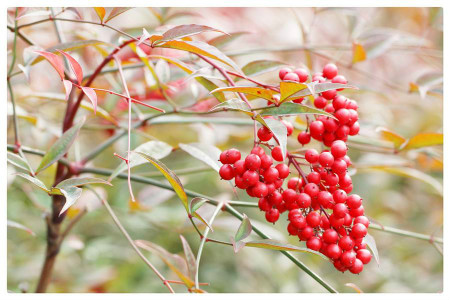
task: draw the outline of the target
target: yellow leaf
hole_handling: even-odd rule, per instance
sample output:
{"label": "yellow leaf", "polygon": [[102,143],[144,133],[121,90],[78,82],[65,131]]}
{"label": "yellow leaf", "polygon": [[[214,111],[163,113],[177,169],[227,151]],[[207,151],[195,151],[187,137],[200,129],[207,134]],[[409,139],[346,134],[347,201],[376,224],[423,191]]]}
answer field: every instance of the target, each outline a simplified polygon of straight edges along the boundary
{"label": "yellow leaf", "polygon": [[283,81],[281,82],[280,83],[280,102],[282,102],[290,96],[291,96],[298,92],[308,88],[307,84],[292,82],[287,82]]}
{"label": "yellow leaf", "polygon": [[357,42],[353,42],[353,57],[352,62],[353,64],[358,62],[366,60],[366,52],[364,48],[361,44]]}
{"label": "yellow leaf", "polygon": [[386,128],[380,127],[375,130],[378,132],[379,132],[382,138],[382,139],[387,141],[392,142],[395,148],[398,149],[406,142],[406,139],[398,134]]}
{"label": "yellow leaf", "polygon": [[104,7],[94,7],[94,9],[98,16],[101,22],[103,22],[104,16],[105,18],[106,11]]}
{"label": "yellow leaf", "polygon": [[278,94],[278,93],[272,90],[270,90],[258,87],[239,86],[236,86],[232,87],[225,87],[216,89],[211,92],[211,93],[218,92],[232,92],[248,94],[254,96],[258,98],[262,98],[268,100],[272,102],[275,102],[274,97],[274,95]]}
{"label": "yellow leaf", "polygon": [[407,143],[401,148],[401,150],[405,150],[414,149],[431,146],[438,145],[442,145],[443,143],[443,134],[439,133],[420,133],[409,139]]}
{"label": "yellow leaf", "polygon": [[128,204],[129,209],[131,212],[144,211],[149,211],[150,209],[146,206],[142,205],[138,200],[136,201],[132,201],[132,199],[129,199]]}

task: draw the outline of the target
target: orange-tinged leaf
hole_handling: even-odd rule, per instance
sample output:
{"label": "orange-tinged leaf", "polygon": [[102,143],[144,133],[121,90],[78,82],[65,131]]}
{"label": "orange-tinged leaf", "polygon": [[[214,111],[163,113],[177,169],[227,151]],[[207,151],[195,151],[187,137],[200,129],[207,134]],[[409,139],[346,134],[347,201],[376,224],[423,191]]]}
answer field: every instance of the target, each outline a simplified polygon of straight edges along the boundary
{"label": "orange-tinged leaf", "polygon": [[64,78],[63,82],[65,90],[65,100],[67,101],[71,92],[72,88],[72,82],[68,80],[65,80]]}
{"label": "orange-tinged leaf", "polygon": [[97,96],[95,90],[89,87],[81,87],[82,91],[84,92],[91,102],[94,110],[94,114],[96,114],[97,110]]}
{"label": "orange-tinged leaf", "polygon": [[186,51],[192,53],[202,55],[214,59],[223,63],[233,68],[239,72],[239,67],[228,57],[215,47],[203,42],[197,41],[189,41],[171,40],[173,41],[168,41],[158,45],[158,47],[176,49]]}
{"label": "orange-tinged leaf", "polygon": [[265,89],[260,87],[246,86],[235,86],[233,87],[224,87],[213,90],[211,93],[218,92],[231,92],[242,93],[251,95],[268,100],[275,103],[274,96],[275,95],[279,94],[278,93],[272,90]]}
{"label": "orange-tinged leaf", "polygon": [[363,293],[363,292],[356,284],[352,283],[347,283],[344,285],[353,289],[358,293]]}
{"label": "orange-tinged leaf", "polygon": [[94,9],[98,16],[101,22],[103,23],[103,20],[105,16],[106,12],[106,11],[104,7],[94,7]]}
{"label": "orange-tinged leaf", "polygon": [[105,19],[105,23],[109,22],[110,20],[127,11],[133,8],[131,7],[114,7],[111,11],[106,20]]}
{"label": "orange-tinged leaf", "polygon": [[392,142],[395,148],[397,149],[399,148],[405,143],[406,139],[398,134],[386,128],[380,127],[375,130],[378,132],[379,132],[382,138],[383,139],[387,141]]}
{"label": "orange-tinged leaf", "polygon": [[162,41],[166,41],[185,38],[186,37],[198,34],[207,31],[214,31],[224,33],[226,33],[222,31],[208,26],[202,25],[192,24],[188,24],[186,25],[182,25],[176,26],[163,33],[163,37]]}
{"label": "orange-tinged leaf", "polygon": [[50,52],[45,51],[41,51],[35,50],[34,52],[45,58],[54,68],[58,73],[62,81],[64,78],[64,67],[63,63],[62,58],[57,55]]}
{"label": "orange-tinged leaf", "polygon": [[353,64],[358,62],[366,60],[366,53],[364,48],[361,44],[357,42],[353,42],[353,55],[352,62]]}
{"label": "orange-tinged leaf", "polygon": [[140,155],[148,161],[160,171],[169,182],[180,199],[187,212],[189,212],[188,199],[181,182],[175,173],[165,166],[163,163],[156,159],[144,153],[140,152],[134,152]]}
{"label": "orange-tinged leaf", "polygon": [[414,136],[408,140],[408,142],[401,147],[401,150],[407,150],[438,145],[442,145],[443,143],[443,134],[441,133],[421,133]]}
{"label": "orange-tinged leaf", "polygon": [[79,85],[81,85],[83,78],[83,73],[82,69],[80,65],[72,56],[65,52],[60,50],[56,50],[60,53],[66,57],[69,62],[71,69],[75,75],[77,79]]}
{"label": "orange-tinged leaf", "polygon": [[298,92],[309,88],[306,84],[293,82],[286,81],[282,81],[281,83],[280,81],[280,101],[282,101],[293,95]]}

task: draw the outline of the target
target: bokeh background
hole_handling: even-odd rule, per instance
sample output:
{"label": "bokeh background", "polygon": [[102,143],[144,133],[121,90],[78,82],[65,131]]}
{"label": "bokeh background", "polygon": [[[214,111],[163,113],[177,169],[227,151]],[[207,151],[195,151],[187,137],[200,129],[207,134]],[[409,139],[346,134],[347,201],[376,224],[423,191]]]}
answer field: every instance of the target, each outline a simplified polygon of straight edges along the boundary
{"label": "bokeh background", "polygon": [[[145,27],[149,32],[168,24],[203,24],[234,34],[236,38],[220,48],[241,66],[256,59],[270,59],[318,71],[329,61],[335,62],[350,84],[357,86],[359,90],[343,93],[358,102],[361,127],[360,137],[350,140],[350,155],[356,167],[353,177],[355,192],[363,197],[366,214],[374,223],[441,237],[443,221],[442,172],[442,145],[427,147],[394,153],[394,147],[379,128],[385,128],[406,138],[422,133],[443,133],[442,46],[442,8],[247,8],[134,8],[115,18],[109,24],[137,37]],[[74,216],[84,204],[91,208],[67,238],[58,256],[50,292],[166,292],[165,288],[130,247],[92,192],[85,190],[81,199],[68,217]],[[307,253],[294,255],[341,292],[356,292],[345,283],[355,283],[363,292],[441,292],[443,288],[443,258],[440,244],[436,246],[427,241],[372,229],[368,232],[376,239],[381,265],[371,262],[360,275],[338,273],[330,263]],[[209,243],[205,247],[200,268],[200,281],[210,283],[204,289],[209,292],[325,292],[323,288],[278,252],[246,247],[236,255],[231,247]],[[96,187],[97,192],[106,197],[132,238],[152,241],[172,253],[184,255],[179,235],[184,235],[196,254],[200,241],[174,193],[150,185],[134,184],[134,191],[141,205],[130,204],[126,181],[116,179],[112,188]],[[50,198],[23,180],[12,175],[16,170],[8,164],[7,220],[16,221],[33,230],[36,235],[8,226],[8,290],[15,292],[22,290],[32,291],[36,285],[45,250],[45,225],[42,212],[50,207]],[[19,123],[23,146],[46,150],[60,133],[65,104],[51,99],[64,94],[58,76],[47,63],[38,63],[31,68],[29,82],[22,73],[11,79],[20,114]],[[180,143],[203,142],[225,149],[233,146],[247,153],[252,145],[252,126],[210,123],[195,121],[189,122],[151,124],[132,134],[133,147],[152,139],[158,139],[175,147]],[[176,150],[162,161],[180,176],[185,188],[220,199],[236,199],[227,183],[220,181],[216,172],[183,151]],[[96,39],[118,45],[119,34],[100,26],[67,22],[58,22],[66,41]],[[90,119],[70,152],[69,159],[75,159],[109,136],[111,130],[100,119]],[[59,44],[52,22],[23,28],[21,32],[38,46],[48,48]],[[287,236],[285,218],[273,226],[265,222],[263,214],[256,209],[242,208],[252,221],[274,238],[298,244],[295,238]],[[207,97],[207,91],[190,80],[175,87],[172,95],[177,103],[188,104]],[[241,222],[223,211],[214,223],[213,238],[229,240]],[[120,163],[113,153],[126,153],[126,139],[121,139],[92,162],[91,166],[113,169]],[[142,69],[126,71],[131,90],[159,103],[158,95],[146,90],[146,75]],[[98,47],[88,46],[71,52],[87,70],[92,71],[103,59]],[[101,95],[100,106],[116,117],[124,117],[126,112],[114,96]],[[112,74],[98,78],[94,86],[101,88],[121,88]],[[177,278],[157,255],[147,253],[152,263],[170,279]],[[155,169],[147,165],[135,169],[134,173],[162,180]],[[24,63],[28,45],[19,39],[17,47],[18,63]],[[98,21],[93,8],[79,8],[82,19]],[[365,48],[366,60],[355,62],[355,42]],[[278,82],[277,70],[258,77],[261,82]],[[48,186],[52,183],[55,167],[44,171],[40,177]],[[19,25],[45,19],[45,15],[31,15],[19,19]],[[206,205],[201,208],[201,214],[208,220],[214,207]],[[168,82],[180,79],[180,73],[170,68]],[[194,38],[207,41],[219,35],[215,33],[206,33]],[[12,122],[8,117],[8,143],[13,144]],[[78,17],[68,9],[59,17],[73,19]],[[182,58],[194,58],[179,52],[166,51],[162,54],[178,55]],[[38,166],[40,157],[28,155],[31,165]],[[289,141],[289,148],[299,148],[294,135]],[[122,59],[132,61],[131,52],[122,51]],[[239,191],[239,201],[254,201]],[[13,34],[8,30],[8,51],[11,49]],[[243,117],[239,114],[229,113],[213,117]],[[187,291],[183,286],[175,286],[177,292]],[[159,73],[168,66],[161,64]],[[301,120],[293,120],[301,128]],[[390,166],[377,169],[372,166]]]}

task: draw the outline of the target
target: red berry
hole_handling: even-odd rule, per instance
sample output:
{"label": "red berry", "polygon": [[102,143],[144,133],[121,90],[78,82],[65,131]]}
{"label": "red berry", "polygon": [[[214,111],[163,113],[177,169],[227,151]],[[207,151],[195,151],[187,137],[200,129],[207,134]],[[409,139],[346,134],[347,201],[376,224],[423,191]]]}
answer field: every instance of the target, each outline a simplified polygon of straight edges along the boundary
{"label": "red berry", "polygon": [[243,160],[239,160],[234,163],[234,171],[236,175],[242,175],[246,170],[245,165],[245,161]]}
{"label": "red berry", "polygon": [[315,227],[319,226],[321,221],[321,217],[319,213],[317,211],[313,211],[309,213],[306,218],[306,221],[310,227]]}
{"label": "red berry", "polygon": [[307,240],[306,244],[307,248],[311,249],[312,250],[317,251],[321,249],[322,244],[321,240],[317,237],[315,236],[313,236]]}
{"label": "red berry", "polygon": [[324,108],[327,104],[327,99],[326,99],[323,97],[320,96],[314,99],[314,106],[320,109]]}
{"label": "red berry", "polygon": [[268,189],[266,185],[267,184],[261,183],[263,182],[259,182],[255,184],[252,189],[252,194],[253,192],[254,197],[263,198],[261,197],[266,197],[268,194]]}
{"label": "red berry", "polygon": [[245,167],[249,170],[257,170],[259,169],[261,164],[261,160],[260,157],[255,154],[250,154],[246,157],[245,162]]}
{"label": "red berry", "polygon": [[350,120],[350,115],[349,110],[346,109],[346,108],[342,108],[338,110],[337,110],[334,115],[339,121],[340,124],[342,125],[347,124]]}
{"label": "red berry", "polygon": [[350,272],[354,274],[358,274],[361,273],[364,267],[363,264],[360,259],[356,259],[353,265],[349,269]]}
{"label": "red berry", "polygon": [[299,83],[300,82],[302,83],[307,81],[308,77],[308,71],[304,69],[300,68],[299,69],[295,69],[294,72],[294,73],[298,75],[299,79]]}
{"label": "red berry", "polygon": [[306,208],[310,207],[311,203],[311,198],[308,194],[304,193],[300,193],[296,198],[297,203],[300,208]]}
{"label": "red berry", "polygon": [[333,172],[337,174],[341,174],[347,171],[347,164],[343,159],[337,158],[339,159],[335,159],[333,164],[331,168]]}
{"label": "red berry", "polygon": [[303,179],[298,177],[294,177],[290,179],[289,180],[287,186],[289,189],[296,190],[300,189],[304,184]]}
{"label": "red berry", "polygon": [[219,175],[220,175],[222,179],[226,180],[230,180],[235,177],[234,173],[234,170],[232,166],[228,164],[223,164],[225,165],[222,165],[219,171]]}
{"label": "red berry", "polygon": [[257,183],[259,182],[259,175],[256,171],[248,170],[244,172],[244,173],[242,176],[243,179],[246,184],[247,187],[253,186]]}
{"label": "red berry", "polygon": [[346,125],[341,125],[336,131],[336,136],[340,139],[346,139],[348,136],[350,132],[350,128]]}
{"label": "red berry", "polygon": [[291,122],[285,120],[281,120],[282,123],[286,126],[287,132],[287,136],[288,136],[292,135],[294,127],[293,127],[292,123],[289,123]]}
{"label": "red berry", "polygon": [[332,105],[336,111],[342,108],[346,108],[347,98],[341,95],[338,96],[333,99]]}
{"label": "red berry", "polygon": [[337,93],[337,91],[335,90],[328,90],[321,93],[321,94],[325,99],[330,100],[334,99],[336,97]]}
{"label": "red berry", "polygon": [[359,208],[362,204],[362,200],[361,197],[355,194],[351,194],[353,195],[349,195],[346,200],[347,206],[351,209],[355,209]]}
{"label": "red berry", "polygon": [[354,209],[350,209],[350,211],[349,212],[352,217],[356,218],[356,217],[364,215],[364,208],[362,204],[359,208]]}
{"label": "red berry", "polygon": [[262,141],[269,141],[273,136],[273,134],[271,130],[264,126],[260,128],[257,133],[258,138]]}
{"label": "red berry", "polygon": [[326,255],[330,258],[335,260],[341,257],[342,251],[340,247],[337,244],[333,243],[334,244],[329,244],[326,250]]}
{"label": "red berry", "polygon": [[279,77],[282,81],[284,79],[285,75],[293,71],[292,70],[292,69],[285,67],[283,69],[282,67],[279,71]]}
{"label": "red berry", "polygon": [[314,231],[312,227],[306,226],[306,227],[299,231],[299,238],[302,240],[307,240],[313,236],[314,235]]}
{"label": "red berry", "polygon": [[306,132],[300,132],[297,137],[299,143],[303,145],[308,144],[310,142],[311,138],[310,134]]}
{"label": "red berry", "polygon": [[286,74],[283,79],[285,81],[292,81],[299,82],[299,77],[296,73],[290,72]]}
{"label": "red berry", "polygon": [[344,157],[347,153],[347,146],[345,142],[338,140],[334,142],[333,143],[330,150],[334,158],[340,158]]}
{"label": "red berry", "polygon": [[[332,79],[332,83],[348,84],[347,83],[347,81],[345,77],[341,75],[338,75]],[[342,88],[340,89],[336,89],[339,91],[343,90]]]}
{"label": "red berry", "polygon": [[271,154],[274,160],[279,161],[280,161],[280,162],[284,160],[283,153],[282,155],[282,150],[280,146],[277,146],[273,148]]}
{"label": "red berry", "polygon": [[251,152],[251,154],[254,154],[260,157],[265,154],[265,152],[263,148],[258,146],[256,147],[254,147]]}
{"label": "red berry", "polygon": [[366,227],[368,227],[370,222],[368,218],[364,216],[359,216],[354,219],[354,224],[360,223],[364,225]]}
{"label": "red berry", "polygon": [[321,206],[327,207],[332,200],[332,196],[330,192],[326,191],[320,191],[318,194],[318,198],[317,198]]}
{"label": "red berry", "polygon": [[329,244],[335,244],[338,240],[339,237],[337,232],[333,229],[329,229],[325,230],[322,236],[322,237],[324,241],[325,242]]}
{"label": "red berry", "polygon": [[339,203],[335,205],[333,209],[333,213],[337,218],[341,218],[345,217],[348,212],[347,206],[346,205],[342,203]]}
{"label": "red berry", "polygon": [[325,106],[324,111],[330,113],[334,113],[335,110],[332,104],[333,103],[329,103]]}
{"label": "red berry", "polygon": [[264,211],[268,211],[271,207],[271,206],[267,199],[265,198],[260,198],[258,202],[258,206],[260,209],[260,210]]}
{"label": "red berry", "polygon": [[228,158],[228,150],[223,151],[220,155],[220,159],[218,160],[220,160],[222,164],[227,164],[229,163]]}
{"label": "red berry", "polygon": [[300,214],[301,215],[298,215],[294,218],[291,221],[292,225],[299,229],[304,229],[307,225],[306,219]]}
{"label": "red berry", "polygon": [[283,200],[281,193],[277,191],[273,191],[273,192],[269,194],[270,195],[266,197],[268,198],[270,204],[273,206],[277,206],[281,204]]}
{"label": "red berry", "polygon": [[355,244],[352,238],[351,237],[346,235],[346,236],[341,237],[338,244],[344,251],[353,249],[353,248]]}
{"label": "red berry", "polygon": [[339,125],[337,120],[330,118],[326,119],[328,120],[323,121],[324,125],[326,131],[332,133],[336,131]]}
{"label": "red berry", "polygon": [[319,173],[317,172],[310,172],[312,173],[308,174],[307,178],[308,182],[314,183],[318,185],[319,184],[320,184],[321,177]]}
{"label": "red berry", "polygon": [[355,122],[349,129],[349,135],[354,136],[358,134],[360,129],[360,127],[359,122]]}
{"label": "red berry", "polygon": [[237,175],[235,178],[235,184],[238,188],[243,189],[245,189],[249,187],[247,182],[244,180],[242,175]]}
{"label": "red berry", "polygon": [[344,223],[345,222],[344,218],[338,218],[333,214],[332,213],[329,217],[329,221],[331,226],[335,228],[337,228],[341,227]]}
{"label": "red berry", "polygon": [[260,156],[261,161],[261,165],[259,166],[263,169],[266,169],[272,166],[273,162],[273,161],[272,157],[266,154],[264,154]]}
{"label": "red berry", "polygon": [[341,256],[340,260],[343,265],[347,267],[351,267],[355,263],[356,257],[356,253],[352,250],[348,250],[350,251],[344,251]]}
{"label": "red berry", "polygon": [[339,271],[344,272],[347,270],[347,267],[343,266],[341,262],[339,261],[341,260],[335,260],[333,264],[335,268]]}
{"label": "red berry", "polygon": [[270,167],[264,172],[263,176],[266,183],[271,183],[275,182],[278,178],[279,177],[279,173],[277,169],[273,167]]}
{"label": "red berry", "polygon": [[278,170],[279,174],[279,178],[283,179],[289,176],[290,170],[289,172],[289,167],[285,164],[279,164],[274,167]]}
{"label": "red berry", "polygon": [[308,194],[311,198],[312,198],[316,197],[319,193],[319,188],[316,184],[312,183],[309,183],[305,185],[304,189],[304,193]]}
{"label": "red berry", "polygon": [[283,198],[283,200],[287,203],[292,203],[296,201],[297,194],[294,190],[287,188],[289,189],[284,190],[282,194]]}
{"label": "red berry", "polygon": [[287,228],[289,235],[298,235],[298,230],[299,232],[298,228],[297,228],[291,223],[289,223],[287,227]]}
{"label": "red berry", "polygon": [[327,78],[328,79],[332,79],[337,76],[338,72],[338,69],[336,65],[332,63],[329,63],[325,65],[322,72],[323,72],[323,76]]}
{"label": "red berry", "polygon": [[343,188],[347,187],[352,184],[352,182],[351,177],[347,174],[345,174],[345,175],[339,178],[339,184],[341,188]]}
{"label": "red berry", "polygon": [[357,259],[358,259],[364,264],[368,264],[371,260],[372,256],[369,250],[365,249],[361,249],[357,251],[356,254]]}
{"label": "red berry", "polygon": [[322,165],[324,167],[331,167],[334,162],[334,158],[332,154],[329,152],[322,152],[319,156],[319,160],[318,160],[321,166]]}
{"label": "red berry", "polygon": [[310,133],[312,137],[316,139],[319,137],[321,137],[325,130],[323,122],[319,121],[312,121],[310,125]]}
{"label": "red berry", "polygon": [[319,158],[319,154],[318,154],[317,150],[313,149],[308,149],[305,153],[305,159],[311,164],[317,163]]}
{"label": "red berry", "polygon": [[276,208],[272,208],[267,211],[266,212],[265,216],[267,221],[271,223],[275,223],[279,218],[279,212]]}
{"label": "red berry", "polygon": [[360,238],[362,238],[367,235],[367,227],[360,223],[358,223],[354,225],[353,226],[351,230],[351,236],[357,239]]}

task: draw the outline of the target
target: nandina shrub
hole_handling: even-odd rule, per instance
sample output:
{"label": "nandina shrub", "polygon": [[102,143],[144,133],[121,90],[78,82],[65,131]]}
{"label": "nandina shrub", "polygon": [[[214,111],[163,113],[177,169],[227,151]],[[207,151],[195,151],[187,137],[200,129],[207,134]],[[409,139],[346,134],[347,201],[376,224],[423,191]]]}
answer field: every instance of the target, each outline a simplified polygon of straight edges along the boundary
{"label": "nandina shrub", "polygon": [[[166,291],[176,292],[176,284],[191,292],[215,291],[199,278],[201,274],[200,262],[207,242],[234,251],[236,261],[243,248],[262,248],[256,250],[278,253],[286,257],[307,276],[329,292],[344,290],[328,280],[328,276],[344,276],[348,286],[360,292],[359,281],[379,265],[378,250],[369,230],[374,229],[430,241],[439,249],[442,239],[388,227],[369,217],[367,183],[359,187],[353,176],[364,169],[359,162],[362,151],[398,155],[412,150],[426,148],[427,158],[437,156],[429,147],[442,144],[442,133],[420,133],[408,139],[386,128],[366,126],[367,131],[380,133],[382,141],[375,141],[360,134],[365,124],[371,124],[360,111],[360,101],[366,97],[358,81],[347,80],[348,74],[356,70],[353,65],[370,58],[370,49],[355,41],[352,45],[352,65],[305,48],[305,59],[286,61],[259,59],[242,64],[232,53],[227,55],[226,47],[245,33],[239,32],[228,34],[221,29],[199,24],[171,22],[183,14],[164,9],[151,9],[161,25],[136,31],[120,28],[114,21],[127,15],[131,8],[110,8],[96,7],[48,9],[10,8],[8,27],[11,37],[7,78],[11,121],[8,133],[8,162],[18,180],[44,195],[47,205],[32,200],[35,207],[43,212],[46,228],[46,250],[35,292],[45,292],[56,279],[52,274],[63,244],[77,223],[82,223],[96,209],[104,208],[131,247],[154,274]],[[135,228],[123,225],[111,206],[106,195],[113,194],[134,213],[146,213],[150,210],[142,185],[161,188],[173,192],[179,200],[170,210],[170,216],[184,222],[181,231],[170,224],[158,224],[158,237],[181,233],[176,243],[183,251],[183,256],[172,253],[141,235],[132,238],[128,231]],[[60,103],[64,109],[45,106],[35,114],[43,114],[44,124],[56,122],[47,116],[52,113],[58,116],[58,128],[47,129],[44,141],[33,140],[33,131],[23,125],[22,120],[43,124],[25,111],[28,99],[43,99]],[[178,165],[184,166],[188,156],[217,173],[207,178],[229,193],[211,195],[206,176],[196,178],[201,182],[195,190],[188,189],[185,174],[196,174],[204,169],[178,169]],[[219,126],[236,126],[227,141],[213,145],[200,142],[206,127],[202,127],[194,144],[185,123],[203,123],[216,126],[211,132],[220,140]],[[367,167],[425,182],[442,193],[441,183],[415,169],[375,164]],[[44,47],[25,33],[25,28],[33,28],[43,23],[54,25],[56,43]],[[92,26],[115,34],[114,38],[95,40],[74,29],[70,39],[61,24]],[[239,220],[239,226],[227,228],[226,239],[216,235],[216,220],[222,211]],[[159,270],[146,256],[145,250],[154,254],[167,266],[167,272]],[[307,266],[300,260],[310,256],[324,260],[328,265],[318,272],[313,258]],[[19,222],[8,220],[8,226],[34,234],[34,230]],[[154,201],[151,208],[156,214],[165,214],[160,201]],[[91,292],[107,292],[106,283],[88,287]],[[425,93],[432,88],[411,84],[411,92]],[[184,236],[188,230],[194,232],[198,240],[188,242]],[[283,228],[276,239],[266,232],[267,227],[273,230]],[[138,172],[152,167],[152,174]],[[265,219],[267,224],[259,224],[258,219]],[[296,252],[305,252],[302,257],[296,257]],[[213,208],[207,219],[207,207]],[[25,93],[34,88],[41,92]],[[184,218],[175,211],[181,208]],[[310,55],[320,58],[312,62]],[[174,127],[161,129],[157,125]],[[185,154],[181,162],[178,153]]]}

